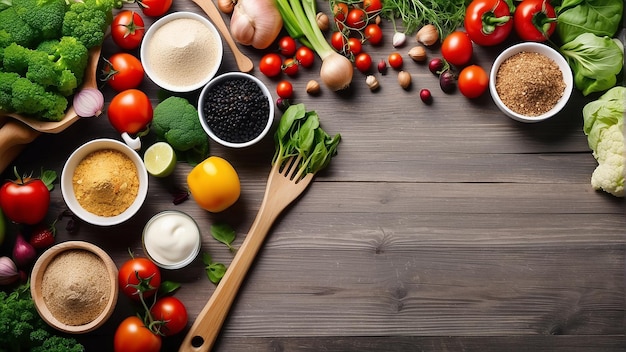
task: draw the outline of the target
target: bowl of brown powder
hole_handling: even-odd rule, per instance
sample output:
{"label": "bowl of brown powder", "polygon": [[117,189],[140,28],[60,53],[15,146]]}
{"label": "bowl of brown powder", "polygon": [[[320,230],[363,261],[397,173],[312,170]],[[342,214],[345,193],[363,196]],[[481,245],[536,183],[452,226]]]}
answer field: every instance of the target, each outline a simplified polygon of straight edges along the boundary
{"label": "bowl of brown powder", "polygon": [[223,47],[220,35],[215,27],[207,18],[191,12],[181,11],[164,16],[151,25],[145,33],[140,50],[140,56],[146,75],[156,84],[166,90],[174,92],[190,92],[201,88],[214,77],[221,64],[223,53]]}
{"label": "bowl of brown powder", "polygon": [[107,321],[114,311],[117,301],[119,289],[117,279],[118,271],[114,262],[104,250],[90,243],[82,241],[69,241],[60,243],[45,251],[38,259],[33,268],[31,278],[31,295],[39,314],[49,325],[62,332],[77,334],[90,332],[98,328]]}
{"label": "bowl of brown powder", "polygon": [[69,209],[79,218],[91,224],[102,226],[110,226],[119,224],[131,218],[141,207],[147,195],[148,185],[148,175],[142,159],[137,153],[125,144],[119,141],[105,138],[93,140],[84,144],[71,154],[64,166],[61,177],[61,189],[63,197]]}
{"label": "bowl of brown powder", "polygon": [[537,122],[545,120],[553,116],[563,109],[570,97],[573,87],[573,78],[571,70],[565,58],[555,50],[544,44],[532,42],[526,42],[512,46],[501,53],[495,60],[491,70],[489,87],[492,98],[500,110],[508,116],[518,121],[525,122]]}

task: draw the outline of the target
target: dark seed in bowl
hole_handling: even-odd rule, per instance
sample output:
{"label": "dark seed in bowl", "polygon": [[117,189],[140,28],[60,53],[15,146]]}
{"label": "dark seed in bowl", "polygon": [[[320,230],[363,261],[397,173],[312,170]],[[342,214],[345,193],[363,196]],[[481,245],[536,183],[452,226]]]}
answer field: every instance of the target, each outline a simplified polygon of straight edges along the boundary
{"label": "dark seed in bowl", "polygon": [[268,99],[260,88],[254,81],[242,78],[220,81],[206,92],[202,107],[205,119],[209,127],[218,138],[231,143],[243,143],[252,140],[261,134],[267,123],[270,109]]}

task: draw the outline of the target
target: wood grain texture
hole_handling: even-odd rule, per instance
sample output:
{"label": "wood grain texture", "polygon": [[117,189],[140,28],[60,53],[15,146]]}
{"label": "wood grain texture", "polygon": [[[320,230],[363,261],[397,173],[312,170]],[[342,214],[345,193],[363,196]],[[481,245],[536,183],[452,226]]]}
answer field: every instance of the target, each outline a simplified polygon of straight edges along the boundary
{"label": "wood grain texture", "polygon": [[[575,92],[565,112],[548,121],[535,124],[517,123],[500,113],[487,95],[471,101],[457,94],[446,95],[440,91],[437,80],[424,65],[406,61],[405,67],[413,76],[413,88],[407,92],[398,86],[393,69],[384,76],[376,74],[383,87],[373,94],[365,84],[365,76],[357,72],[352,86],[339,94],[323,89],[320,96],[308,96],[303,89],[309,79],[318,79],[319,62],[292,80],[298,101],[319,113],[325,131],[342,134],[339,153],[328,169],[321,172],[303,195],[278,218],[247,275],[215,345],[213,351],[475,351],[486,352],[513,351],[623,351],[626,345],[626,215],[625,201],[591,189],[590,177],[596,165],[582,130],[582,107],[593,98]],[[261,204],[274,147],[270,137],[252,149],[234,150],[211,143],[211,153],[229,159],[238,172],[242,183],[242,197],[233,207],[219,214],[206,213],[190,201],[173,206],[171,190],[183,186],[191,166],[180,163],[172,177],[151,180],[145,205],[131,221],[110,229],[81,224],[77,235],[66,232],[67,217],[58,223],[58,240],[84,239],[104,248],[119,266],[128,258],[128,249],[142,255],[141,230],[148,219],[160,210],[175,209],[188,213],[199,222],[203,238],[202,250],[227,265],[234,256],[210,236],[209,226],[216,222],[229,222],[239,233],[234,246],[240,246]],[[104,116],[93,119],[80,119],[60,135],[43,135],[25,149],[15,163],[22,170],[51,168],[59,172],[70,153],[87,140],[102,137],[121,139]],[[200,258],[185,269],[163,272],[163,278],[183,283],[176,295],[187,305],[191,324],[216,288],[206,277]],[[120,321],[134,312],[132,304],[121,296],[113,316],[100,330],[76,337],[91,351],[112,350],[112,335]],[[476,48],[474,61],[488,69],[499,48]],[[51,219],[66,208],[58,188],[52,192]],[[220,73],[238,70],[232,54],[226,46]],[[365,47],[377,61],[393,50],[389,43],[377,48]],[[434,105],[424,106],[417,95],[420,88],[429,88],[434,96]],[[165,339],[163,351],[177,351],[183,335]],[[188,0],[175,2],[173,10],[202,11]],[[147,78],[142,86],[157,104],[157,90]],[[256,66],[252,72],[274,90],[277,81],[263,76]],[[241,47],[257,64],[264,51]],[[109,38],[102,49],[105,57],[116,51]],[[431,58],[438,55],[437,47],[426,51]],[[318,1],[321,10],[328,10],[328,3]],[[108,102],[114,92],[104,88]],[[384,23],[385,33],[390,33],[391,23]]]}

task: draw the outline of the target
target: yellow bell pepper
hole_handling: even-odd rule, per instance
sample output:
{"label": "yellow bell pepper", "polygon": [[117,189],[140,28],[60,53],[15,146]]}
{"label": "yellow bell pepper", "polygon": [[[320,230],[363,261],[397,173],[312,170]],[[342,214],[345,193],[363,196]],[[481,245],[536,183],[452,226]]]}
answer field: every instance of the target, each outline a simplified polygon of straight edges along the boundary
{"label": "yellow bell pepper", "polygon": [[187,177],[188,186],[192,197],[200,207],[210,212],[220,212],[226,209],[235,203],[238,199],[240,195],[240,181],[237,173],[231,164],[226,160],[220,157],[215,156],[211,156],[193,168]]}

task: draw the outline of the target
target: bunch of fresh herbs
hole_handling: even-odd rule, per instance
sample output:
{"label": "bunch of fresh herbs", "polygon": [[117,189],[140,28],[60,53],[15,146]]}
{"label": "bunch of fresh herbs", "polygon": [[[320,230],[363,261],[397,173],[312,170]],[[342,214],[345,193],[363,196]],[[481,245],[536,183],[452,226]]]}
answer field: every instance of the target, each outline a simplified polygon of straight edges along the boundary
{"label": "bunch of fresh herbs", "polygon": [[449,34],[463,25],[466,8],[470,1],[466,0],[455,0],[449,1],[443,0],[384,0],[381,12],[381,17],[393,21],[399,19],[402,23],[407,34],[412,33],[427,24],[431,24],[435,26],[439,32],[439,36],[442,40]]}

